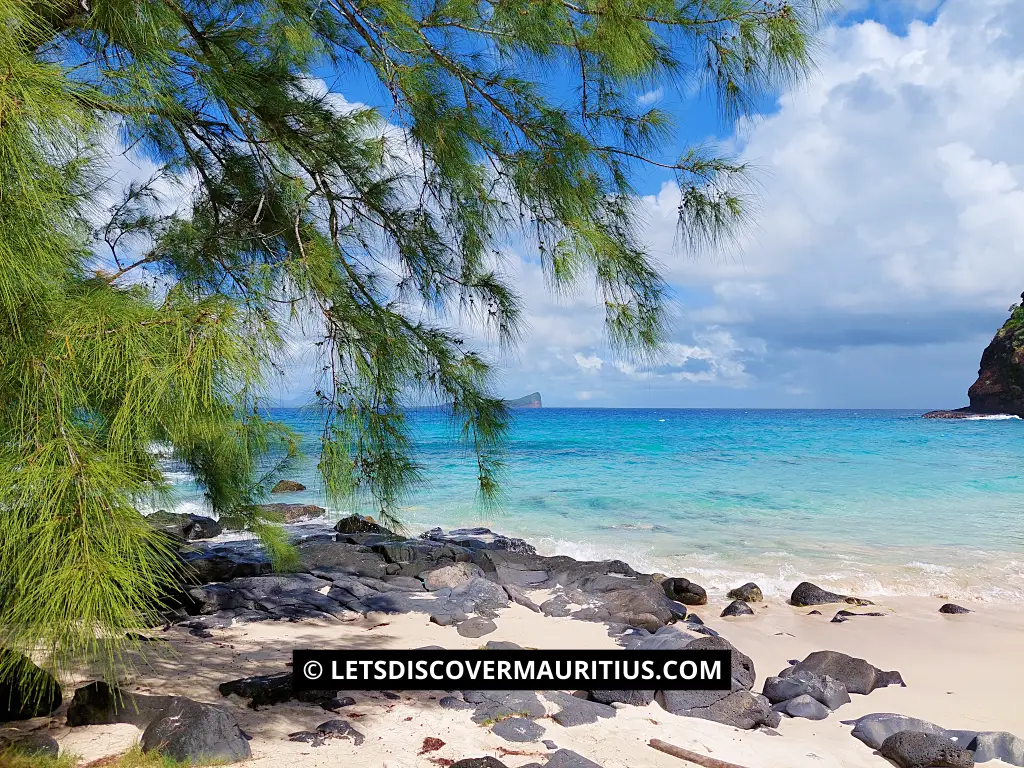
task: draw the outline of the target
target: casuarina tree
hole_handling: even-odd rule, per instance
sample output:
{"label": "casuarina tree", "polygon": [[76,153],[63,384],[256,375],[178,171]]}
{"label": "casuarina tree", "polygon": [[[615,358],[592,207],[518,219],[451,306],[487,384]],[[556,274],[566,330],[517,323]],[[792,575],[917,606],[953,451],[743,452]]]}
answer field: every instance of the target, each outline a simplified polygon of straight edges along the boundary
{"label": "casuarina tree", "polygon": [[[668,159],[665,147],[677,145],[669,114],[639,105],[637,95],[659,83],[684,90],[707,89],[728,119],[750,112],[767,93],[807,72],[821,0],[62,0],[0,0],[0,558],[0,628],[5,646],[42,651],[56,668],[101,649],[112,661],[127,630],[153,618],[179,577],[176,552],[136,510],[164,490],[154,446],[163,446],[194,473],[215,511],[258,535],[282,565],[289,553],[278,527],[259,510],[269,456],[290,456],[295,439],[260,408],[268,377],[285,361],[294,329],[314,339],[321,363],[314,389],[324,424],[318,465],[329,500],[360,499],[387,523],[419,471],[405,416],[406,405],[432,400],[444,405],[472,453],[483,498],[494,496],[507,413],[492,389],[491,368],[464,332],[513,346],[522,327],[521,299],[503,271],[503,247],[512,242],[541,261],[554,291],[596,285],[611,345],[635,353],[655,353],[665,326],[666,287],[642,241],[634,182],[657,168],[680,185],[679,232],[685,245],[713,245],[744,217],[743,165],[697,146]],[[116,190],[113,155],[125,148],[154,165],[155,175]],[[371,107],[344,100],[347,83],[379,83],[382,105]]]}

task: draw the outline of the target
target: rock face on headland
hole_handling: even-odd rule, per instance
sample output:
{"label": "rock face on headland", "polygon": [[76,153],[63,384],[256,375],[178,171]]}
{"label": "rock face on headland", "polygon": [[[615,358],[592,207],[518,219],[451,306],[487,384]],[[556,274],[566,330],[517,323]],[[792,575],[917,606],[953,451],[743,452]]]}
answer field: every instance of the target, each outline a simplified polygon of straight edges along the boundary
{"label": "rock face on headland", "polygon": [[511,400],[503,401],[508,408],[516,409],[531,408],[542,408],[542,400],[539,392],[535,392],[525,396]]}
{"label": "rock face on headland", "polygon": [[997,332],[982,354],[978,377],[968,390],[970,406],[948,411],[934,411],[924,414],[925,418],[951,419],[982,415],[994,415],[1003,414],[1024,417],[1024,306],[1014,305],[1010,317]]}

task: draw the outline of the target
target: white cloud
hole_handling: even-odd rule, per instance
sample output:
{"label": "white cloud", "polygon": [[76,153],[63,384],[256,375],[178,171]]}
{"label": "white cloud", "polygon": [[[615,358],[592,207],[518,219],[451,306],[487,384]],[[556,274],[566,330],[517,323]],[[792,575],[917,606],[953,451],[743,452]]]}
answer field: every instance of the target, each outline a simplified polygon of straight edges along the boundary
{"label": "white cloud", "polygon": [[[741,236],[737,251],[715,257],[679,258],[675,248],[678,193],[670,184],[643,200],[649,216],[648,236],[654,252],[668,267],[671,281],[705,298],[696,307],[684,307],[680,333],[718,325],[744,347],[762,341],[766,360],[745,364],[746,373],[780,394],[808,389],[783,379],[802,366],[799,355],[814,351],[817,365],[840,367],[837,359],[853,348],[947,346],[946,364],[959,366],[961,383],[947,395],[962,400],[982,347],[1024,287],[1024,146],[1017,137],[1024,120],[1024,4],[1001,0],[946,0],[932,23],[913,22],[902,35],[872,21],[830,30],[818,73],[807,84],[784,95],[776,114],[742,126],[730,144],[761,173],[757,227]],[[891,363],[891,353],[864,354],[864,368],[844,389],[850,393],[868,376],[884,377],[880,366]],[[934,370],[906,371],[904,389],[893,396],[926,391],[938,377]],[[961,342],[979,343],[974,362],[964,367]],[[942,354],[927,355],[932,366],[942,365]],[[842,405],[842,385],[833,403]]]}
{"label": "white cloud", "polygon": [[618,372],[631,379],[641,381],[712,383],[734,387],[742,387],[749,383],[750,377],[745,368],[744,358],[753,353],[759,352],[761,345],[756,349],[743,349],[727,331],[716,328],[693,334],[698,345],[688,345],[677,343],[667,343],[656,361],[650,365],[642,366],[630,361],[616,360],[613,365]]}
{"label": "white cloud", "polygon": [[650,106],[662,100],[664,93],[664,88],[659,86],[658,88],[644,93],[637,97],[636,101],[638,105],[643,107]]}
{"label": "white cloud", "polygon": [[574,353],[573,357],[580,368],[587,372],[597,372],[602,368],[603,360],[596,355],[585,356],[578,353]]}

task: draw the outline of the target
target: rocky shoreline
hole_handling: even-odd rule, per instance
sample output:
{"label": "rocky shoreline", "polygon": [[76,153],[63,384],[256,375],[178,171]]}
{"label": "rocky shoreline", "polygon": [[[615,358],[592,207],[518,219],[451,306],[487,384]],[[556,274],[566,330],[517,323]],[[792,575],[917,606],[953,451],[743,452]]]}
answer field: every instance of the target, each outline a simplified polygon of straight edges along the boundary
{"label": "rocky shoreline", "polygon": [[[753,661],[694,611],[709,604],[704,588],[680,576],[640,573],[622,561],[586,562],[563,556],[541,557],[530,543],[481,528],[428,531],[414,538],[394,534],[367,518],[352,516],[337,522],[334,533],[310,535],[297,542],[300,564],[296,572],[276,575],[259,551],[234,543],[204,541],[200,537],[220,534],[219,525],[205,517],[163,515],[153,521],[182,542],[182,556],[194,571],[194,580],[175,595],[156,635],[183,631],[200,641],[215,641],[221,631],[271,622],[349,624],[373,617],[417,615],[464,638],[483,638],[497,630],[496,620],[514,604],[543,618],[598,623],[623,650],[723,649],[733,654],[733,681],[729,691],[448,691],[436,699],[436,708],[452,715],[465,711],[472,722],[512,744],[547,744],[545,718],[567,729],[611,720],[626,708],[655,706],[668,715],[705,720],[743,730],[776,734],[784,719],[824,720],[851,701],[884,687],[906,685],[900,672],[881,670],[863,659],[828,649],[814,651],[758,683]],[[150,696],[94,683],[76,689],[65,714],[70,729],[129,722],[142,730],[142,750],[157,749],[175,759],[232,762],[250,757],[249,738],[225,707],[180,696]],[[902,767],[963,766],[995,759],[1024,767],[1024,741],[1009,733],[944,729],[926,721],[879,711],[852,720],[854,737]],[[291,671],[221,681],[220,696],[243,699],[254,712],[290,702],[334,715],[313,729],[288,733],[288,739],[316,749],[341,741],[359,750],[367,735],[347,714],[357,700],[343,691],[296,693],[291,689]],[[871,601],[827,591],[805,581],[795,588],[788,603],[816,615],[826,606],[838,607],[830,622],[869,621],[887,614],[869,609]],[[743,622],[764,599],[758,586],[750,582],[731,591],[721,617]],[[601,765],[601,755],[554,748],[544,761],[524,764],[549,768],[590,768]],[[3,721],[50,715],[62,705],[59,695],[32,709],[10,690]],[[7,739],[18,748],[57,753],[57,742],[36,731]],[[497,768],[508,765],[492,755],[475,757],[436,763],[459,768]],[[517,642],[487,641],[484,650],[525,647]],[[970,613],[949,603],[940,609],[944,614]],[[311,517],[322,517],[320,507],[305,508]]]}

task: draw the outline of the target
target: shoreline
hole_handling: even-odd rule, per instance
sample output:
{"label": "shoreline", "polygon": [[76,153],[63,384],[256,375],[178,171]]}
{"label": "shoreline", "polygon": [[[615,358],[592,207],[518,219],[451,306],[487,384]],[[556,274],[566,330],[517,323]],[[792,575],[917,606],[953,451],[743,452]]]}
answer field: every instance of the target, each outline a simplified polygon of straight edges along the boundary
{"label": "shoreline", "polygon": [[[665,583],[616,562],[591,563],[533,555],[529,543],[482,531],[434,533],[435,539],[395,540],[368,527],[366,531],[308,538],[300,544],[306,573],[293,576],[254,576],[261,566],[237,561],[235,578],[198,588],[205,603],[178,615],[169,626],[146,633],[169,651],[120,681],[128,694],[185,696],[226,711],[251,738],[248,766],[310,768],[352,764],[393,768],[456,765],[460,759],[490,755],[508,768],[556,763],[543,739],[592,762],[565,764],[609,768],[683,768],[683,762],[646,746],[652,738],[749,768],[883,767],[887,761],[851,735],[849,721],[874,713],[899,713],[954,730],[1003,731],[1024,735],[1024,712],[1016,705],[1024,680],[1018,648],[1024,629],[1024,605],[973,602],[967,615],[939,614],[940,599],[921,597],[880,598],[870,609],[839,601],[801,608],[772,597],[748,603],[752,615],[720,617],[730,598],[713,592],[704,604],[680,606],[666,595],[699,601],[700,587]],[[775,727],[738,727],[719,713],[718,719],[672,713],[659,700],[645,706],[615,704],[610,716],[592,724],[563,725],[558,716],[561,705],[542,694],[532,720],[544,730],[542,739],[510,743],[463,707],[452,710],[438,704],[445,692],[346,692],[356,703],[334,711],[293,700],[255,708],[238,695],[222,695],[220,685],[239,678],[286,673],[293,648],[476,648],[495,640],[536,648],[614,648],[667,632],[705,641],[716,635],[753,661],[756,677],[750,689],[757,699],[767,678],[816,651],[836,651],[900,673],[907,686],[889,685],[853,698],[821,721],[778,715]],[[53,716],[17,724],[22,728],[46,727],[64,752],[78,754],[87,763],[123,752],[138,742],[143,729],[129,722],[67,726],[67,704]],[[353,583],[407,588],[417,578],[402,573],[419,568],[428,554],[438,556],[421,576],[446,568],[462,572],[457,587],[473,597],[463,618],[440,620],[450,608],[411,608],[394,592],[354,595]],[[318,746],[290,738],[333,718],[358,731],[361,739],[333,738]],[[482,636],[463,637],[458,625],[473,615],[486,617],[494,626]],[[417,596],[441,607],[456,588],[425,593],[420,585]],[[226,575],[221,549],[196,543]],[[94,678],[85,668],[67,686],[68,694]],[[844,610],[869,614],[834,623],[832,615]],[[605,591],[612,574],[629,588]],[[1024,750],[1019,762],[986,761],[985,766],[1024,765]],[[520,568],[546,567],[544,582],[532,571]],[[431,738],[444,745],[420,754]],[[255,603],[256,609],[240,607],[239,597]],[[337,598],[335,616],[322,613]],[[597,620],[603,610],[620,612]]]}

